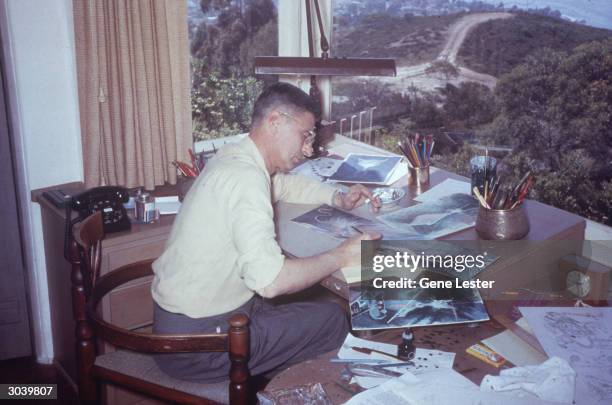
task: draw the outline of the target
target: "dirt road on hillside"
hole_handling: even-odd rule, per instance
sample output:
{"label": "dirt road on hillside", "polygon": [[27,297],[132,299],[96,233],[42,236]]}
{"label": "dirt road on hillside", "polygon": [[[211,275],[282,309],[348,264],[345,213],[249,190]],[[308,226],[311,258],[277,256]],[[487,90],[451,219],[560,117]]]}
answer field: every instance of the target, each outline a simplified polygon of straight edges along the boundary
{"label": "dirt road on hillside", "polygon": [[496,85],[497,78],[486,74],[476,72],[465,67],[457,65],[457,55],[470,30],[484,22],[496,19],[502,19],[514,17],[512,13],[495,12],[497,13],[486,13],[470,14],[462,17],[450,26],[446,33],[446,42],[442,50],[436,59],[439,60],[446,60],[458,67],[459,76],[448,81],[434,74],[427,74],[426,70],[431,64],[427,63],[409,66],[397,66],[397,77],[381,77],[374,79],[390,85],[395,90],[401,92],[407,91],[409,86],[414,86],[423,91],[432,91],[438,87],[442,87],[449,83],[456,85],[465,81],[470,81],[477,82],[492,88]]}
{"label": "dirt road on hillside", "polygon": [[447,32],[447,41],[443,49],[437,59],[444,59],[456,65],[457,56],[461,46],[466,38],[470,30],[476,26],[484,22],[495,19],[500,19],[511,18],[514,14],[500,12],[498,13],[481,13],[468,15],[461,18],[450,26]]}

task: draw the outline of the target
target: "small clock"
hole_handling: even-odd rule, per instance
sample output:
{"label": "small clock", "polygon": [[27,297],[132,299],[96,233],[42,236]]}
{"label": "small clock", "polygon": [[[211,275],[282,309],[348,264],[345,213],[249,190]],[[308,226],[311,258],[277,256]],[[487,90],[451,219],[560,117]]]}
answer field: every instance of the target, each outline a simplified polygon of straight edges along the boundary
{"label": "small clock", "polygon": [[580,271],[576,270],[572,270],[567,274],[566,279],[566,284],[567,290],[576,296],[582,298],[586,297],[589,293],[591,289],[591,281],[590,276]]}
{"label": "small clock", "polygon": [[572,255],[561,258],[559,269],[562,281],[566,290],[575,297],[594,305],[606,305],[609,291],[610,277],[611,269],[608,267],[581,256]]}

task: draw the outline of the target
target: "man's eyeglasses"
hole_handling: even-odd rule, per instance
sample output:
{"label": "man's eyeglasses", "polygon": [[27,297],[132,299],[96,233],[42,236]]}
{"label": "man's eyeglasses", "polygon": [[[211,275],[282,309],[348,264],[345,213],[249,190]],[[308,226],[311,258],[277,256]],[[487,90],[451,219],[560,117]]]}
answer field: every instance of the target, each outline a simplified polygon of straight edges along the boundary
{"label": "man's eyeglasses", "polygon": [[[302,135],[306,144],[312,144],[314,141],[316,137],[316,133],[314,129],[309,129],[311,130],[303,130]],[[302,123],[294,117],[288,113],[279,110],[279,114],[292,119],[298,123],[298,125]]]}

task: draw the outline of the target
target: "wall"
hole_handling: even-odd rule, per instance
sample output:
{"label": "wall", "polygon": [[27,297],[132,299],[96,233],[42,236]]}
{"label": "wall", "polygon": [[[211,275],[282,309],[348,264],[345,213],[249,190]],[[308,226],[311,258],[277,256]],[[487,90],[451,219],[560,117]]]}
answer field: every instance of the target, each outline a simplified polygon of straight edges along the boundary
{"label": "wall", "polygon": [[39,205],[30,201],[30,190],[62,183],[82,180],[83,176],[74,49],[74,36],[71,0],[0,0],[0,24],[2,28],[3,49],[7,66],[8,97],[16,154],[16,167],[26,255],[35,350],[39,362],[50,363],[53,358],[49,304],[40,210]]}

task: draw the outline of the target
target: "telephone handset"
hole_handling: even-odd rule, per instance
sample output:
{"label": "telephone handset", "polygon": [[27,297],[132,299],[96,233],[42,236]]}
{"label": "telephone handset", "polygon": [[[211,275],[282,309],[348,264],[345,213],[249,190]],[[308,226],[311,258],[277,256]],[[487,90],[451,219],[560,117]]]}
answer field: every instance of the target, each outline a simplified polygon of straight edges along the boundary
{"label": "telephone handset", "polygon": [[[104,186],[86,190],[77,195],[71,197],[71,202],[66,205],[65,254],[66,259],[70,261],[69,245],[72,235],[72,226],[97,211],[101,211],[102,215],[103,225],[105,233],[110,233],[128,230],[132,227],[126,210],[123,204],[128,202],[129,196],[127,189],[117,186]],[[78,211],[78,217],[72,220],[72,210]]]}

